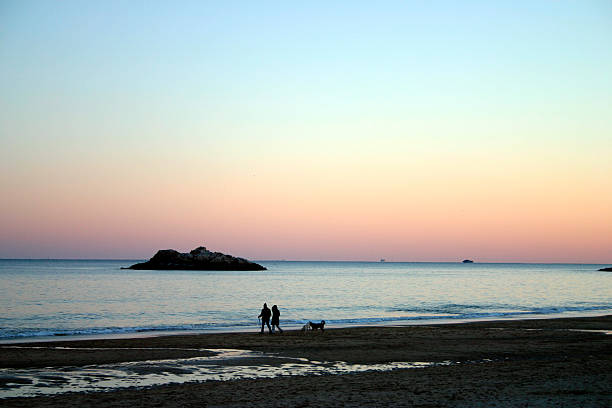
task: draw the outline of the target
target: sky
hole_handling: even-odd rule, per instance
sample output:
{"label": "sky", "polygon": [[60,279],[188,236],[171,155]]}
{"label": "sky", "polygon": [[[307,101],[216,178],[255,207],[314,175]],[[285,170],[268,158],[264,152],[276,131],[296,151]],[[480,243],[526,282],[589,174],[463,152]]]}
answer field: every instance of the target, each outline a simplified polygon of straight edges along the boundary
{"label": "sky", "polygon": [[163,247],[186,251],[199,246],[253,259],[433,261],[532,262],[611,263],[612,255],[612,1],[364,1],[254,2],[60,1],[0,0],[0,258],[147,258]]}

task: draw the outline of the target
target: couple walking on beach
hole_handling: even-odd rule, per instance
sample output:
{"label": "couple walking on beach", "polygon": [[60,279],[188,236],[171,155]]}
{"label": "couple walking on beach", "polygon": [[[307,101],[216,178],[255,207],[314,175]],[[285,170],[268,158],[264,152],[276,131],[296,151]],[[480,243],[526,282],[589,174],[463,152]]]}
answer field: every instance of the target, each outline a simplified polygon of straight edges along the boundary
{"label": "couple walking on beach", "polygon": [[[280,312],[277,305],[273,305],[271,310],[268,308],[266,303],[264,303],[263,307],[259,316],[257,317],[261,319],[261,334],[265,333],[264,332],[264,326],[267,325],[270,334],[274,334],[274,327],[278,328],[279,332],[282,333],[283,331],[279,326],[279,322]],[[270,326],[270,317],[272,317],[272,321]]]}

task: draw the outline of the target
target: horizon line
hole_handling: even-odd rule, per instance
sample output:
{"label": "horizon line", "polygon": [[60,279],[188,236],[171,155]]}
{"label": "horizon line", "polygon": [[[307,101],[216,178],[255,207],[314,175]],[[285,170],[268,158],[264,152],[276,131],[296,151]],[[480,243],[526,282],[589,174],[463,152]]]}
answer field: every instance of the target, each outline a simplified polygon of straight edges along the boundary
{"label": "horizon line", "polygon": [[[420,263],[424,264],[431,263],[463,264],[463,260],[455,261],[400,261],[348,260],[306,260],[300,259],[296,260],[292,259],[265,259],[259,260],[255,259],[251,262],[317,262],[340,263],[369,263],[382,264],[405,263]],[[148,258],[0,258],[0,261],[140,261],[145,260]],[[612,264],[612,262],[607,263],[595,262],[567,262],[521,261],[474,261],[468,264],[555,264],[578,265],[605,265]]]}

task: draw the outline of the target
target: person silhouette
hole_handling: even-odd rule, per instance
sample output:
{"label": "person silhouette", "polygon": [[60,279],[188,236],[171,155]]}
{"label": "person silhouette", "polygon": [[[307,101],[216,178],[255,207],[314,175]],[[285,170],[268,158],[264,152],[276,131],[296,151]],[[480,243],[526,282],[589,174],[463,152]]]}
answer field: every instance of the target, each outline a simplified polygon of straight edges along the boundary
{"label": "person silhouette", "polygon": [[257,318],[261,318],[261,334],[265,333],[264,332],[264,325],[267,325],[270,334],[271,333],[273,332],[271,327],[270,324],[270,320],[271,312],[266,303],[264,303],[260,314]]}
{"label": "person silhouette", "polygon": [[272,319],[271,323],[272,327],[272,332],[273,334],[275,325],[278,329],[281,334],[283,331],[279,326],[279,320],[280,312],[277,306],[278,305],[273,305],[272,310]]}

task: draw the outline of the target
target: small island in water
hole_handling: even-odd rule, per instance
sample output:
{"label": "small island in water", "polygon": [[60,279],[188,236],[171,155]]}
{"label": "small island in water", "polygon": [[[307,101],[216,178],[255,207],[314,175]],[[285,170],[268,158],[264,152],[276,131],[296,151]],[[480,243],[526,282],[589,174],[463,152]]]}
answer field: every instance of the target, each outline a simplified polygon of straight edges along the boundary
{"label": "small island in water", "polygon": [[234,271],[243,270],[266,270],[266,268],[256,263],[247,260],[243,258],[236,257],[218,252],[212,252],[201,246],[188,253],[181,253],[172,249],[160,250],[148,261],[136,264],[124,269],[145,270],[230,270]]}
{"label": "small island in water", "polygon": [[470,263],[474,263],[474,261],[469,259],[466,259],[461,262],[463,263],[467,263],[465,264]]}

